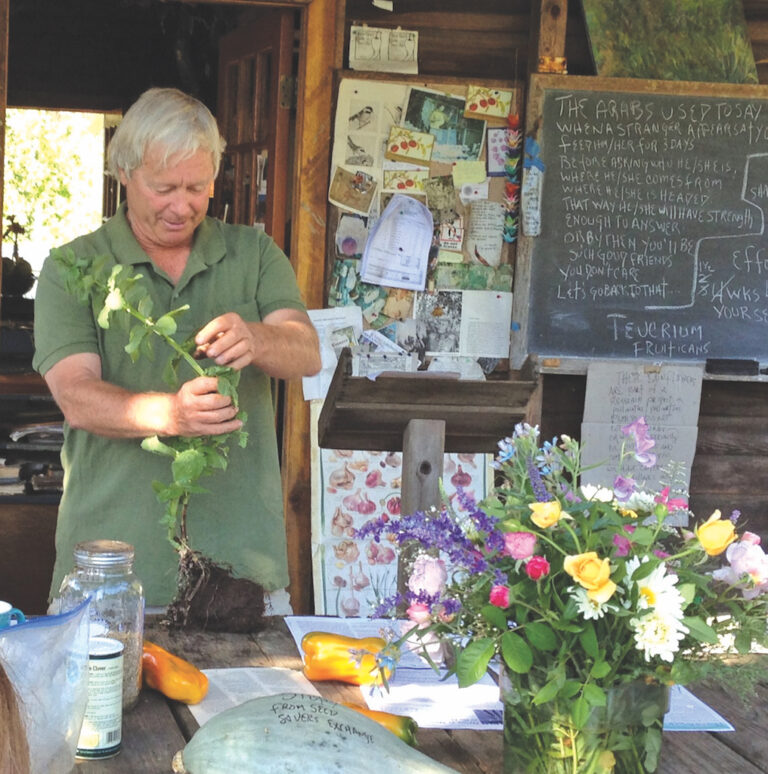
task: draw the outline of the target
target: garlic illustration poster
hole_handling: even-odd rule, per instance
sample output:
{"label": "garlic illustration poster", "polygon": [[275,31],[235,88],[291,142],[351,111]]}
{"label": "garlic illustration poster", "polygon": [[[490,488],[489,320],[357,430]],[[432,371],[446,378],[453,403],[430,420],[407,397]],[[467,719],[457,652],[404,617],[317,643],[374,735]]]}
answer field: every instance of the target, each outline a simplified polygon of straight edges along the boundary
{"label": "garlic illustration poster", "polygon": [[[378,600],[395,593],[397,577],[397,546],[386,541],[358,540],[354,534],[366,521],[384,516],[390,518],[400,515],[401,452],[386,452],[320,449],[313,443],[313,512],[312,535],[315,614],[348,617],[366,617],[372,613]],[[458,485],[479,500],[483,498],[492,479],[491,455],[449,453],[444,456],[443,478],[446,490],[454,508],[459,507],[454,497]]]}

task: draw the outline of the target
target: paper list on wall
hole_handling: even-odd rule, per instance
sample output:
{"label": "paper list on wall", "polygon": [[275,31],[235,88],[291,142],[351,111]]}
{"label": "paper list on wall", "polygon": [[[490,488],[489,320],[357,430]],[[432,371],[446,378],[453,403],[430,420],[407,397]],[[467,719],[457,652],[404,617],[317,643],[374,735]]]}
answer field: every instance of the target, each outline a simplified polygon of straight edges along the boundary
{"label": "paper list on wall", "polygon": [[364,282],[391,287],[423,291],[426,281],[426,275],[433,228],[432,214],[425,205],[413,198],[395,194],[371,230],[362,256],[360,275]]}

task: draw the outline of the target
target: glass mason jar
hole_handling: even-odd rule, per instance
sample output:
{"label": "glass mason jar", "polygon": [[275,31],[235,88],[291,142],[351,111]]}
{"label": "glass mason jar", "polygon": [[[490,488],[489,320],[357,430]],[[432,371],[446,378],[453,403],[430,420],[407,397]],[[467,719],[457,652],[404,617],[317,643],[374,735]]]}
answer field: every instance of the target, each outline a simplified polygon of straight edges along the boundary
{"label": "glass mason jar", "polygon": [[78,543],[74,550],[74,568],[62,581],[58,599],[53,602],[61,613],[76,606],[88,595],[91,599],[89,608],[90,636],[109,637],[123,644],[123,710],[129,710],[137,702],[141,685],[141,660],[143,643],[144,601],[142,584],[133,572],[134,548],[129,543],[113,540],[96,540]]}
{"label": "glass mason jar", "polygon": [[647,684],[641,680],[614,686],[606,691],[607,704],[603,707],[594,707],[583,727],[577,727],[570,715],[570,702],[551,701],[535,706],[515,683],[519,679],[503,668],[499,677],[504,723],[503,736],[504,774],[650,774],[658,770],[661,756],[663,721],[669,702],[669,689],[667,685]]}

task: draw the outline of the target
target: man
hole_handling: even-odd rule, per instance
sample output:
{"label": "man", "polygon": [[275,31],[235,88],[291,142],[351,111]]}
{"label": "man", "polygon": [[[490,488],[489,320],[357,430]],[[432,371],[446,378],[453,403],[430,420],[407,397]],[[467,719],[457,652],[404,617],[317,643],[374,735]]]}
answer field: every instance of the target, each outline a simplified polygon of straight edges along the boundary
{"label": "man", "polygon": [[[199,351],[219,365],[241,370],[240,403],[248,415],[249,444],[245,450],[231,443],[228,469],[201,481],[210,493],[196,494],[189,505],[188,526],[191,547],[218,563],[230,566],[234,575],[259,582],[268,592],[283,589],[288,582],[280,480],[269,377],[288,379],[315,374],[321,366],[317,336],[301,299],[289,261],[264,232],[245,226],[226,225],[205,215],[224,145],[213,117],[201,102],[175,89],[150,89],[127,111],[108,148],[107,171],[124,185],[127,198],[114,217],[94,232],[68,244],[80,256],[106,255],[140,274],[156,316],[187,303],[191,309],[179,318],[178,341],[193,334]],[[164,354],[132,362],[123,349],[127,335],[117,324],[104,331],[96,324],[97,309],[82,306],[66,291],[56,265],[49,258],[42,269],[36,296],[34,367],[43,375],[66,420],[62,462],[65,471],[64,490],[58,517],[52,596],[72,563],[72,550],[78,541],[101,538],[120,539],[136,546],[136,568],[149,606],[165,606],[175,594],[177,558],[159,521],[164,508],[156,501],[150,482],[171,478],[163,460],[139,448],[145,436],[193,436],[229,433],[241,427],[231,400],[217,392],[216,378],[188,375],[178,391],[169,393],[161,378]]]}

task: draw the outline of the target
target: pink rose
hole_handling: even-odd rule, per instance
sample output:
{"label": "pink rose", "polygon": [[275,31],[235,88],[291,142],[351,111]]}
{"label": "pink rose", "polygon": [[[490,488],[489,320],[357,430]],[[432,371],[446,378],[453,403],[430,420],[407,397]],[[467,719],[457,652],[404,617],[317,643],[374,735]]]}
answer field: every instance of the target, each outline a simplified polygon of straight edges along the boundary
{"label": "pink rose", "polygon": [[430,622],[430,610],[427,604],[415,602],[408,607],[406,612],[409,619],[419,626]]}
{"label": "pink rose", "polygon": [[537,581],[541,578],[549,574],[550,570],[550,564],[544,556],[536,555],[531,557],[524,567],[527,574],[532,580]]}
{"label": "pink rose", "polygon": [[508,532],[503,534],[504,542],[504,548],[501,553],[517,560],[522,560],[527,559],[532,556],[535,546],[537,538],[533,533],[527,532]]}
{"label": "pink rose", "polygon": [[745,531],[742,536],[740,542],[758,545],[760,544],[761,540],[760,536],[754,533],[747,531]]}
{"label": "pink rose", "polygon": [[496,585],[492,587],[489,598],[490,603],[493,605],[503,609],[509,606],[510,598],[510,591],[508,587],[500,585]]}
{"label": "pink rose", "polygon": [[421,554],[415,559],[408,583],[409,590],[415,594],[423,593],[435,597],[445,590],[445,585],[448,578],[444,560],[425,554]]}

